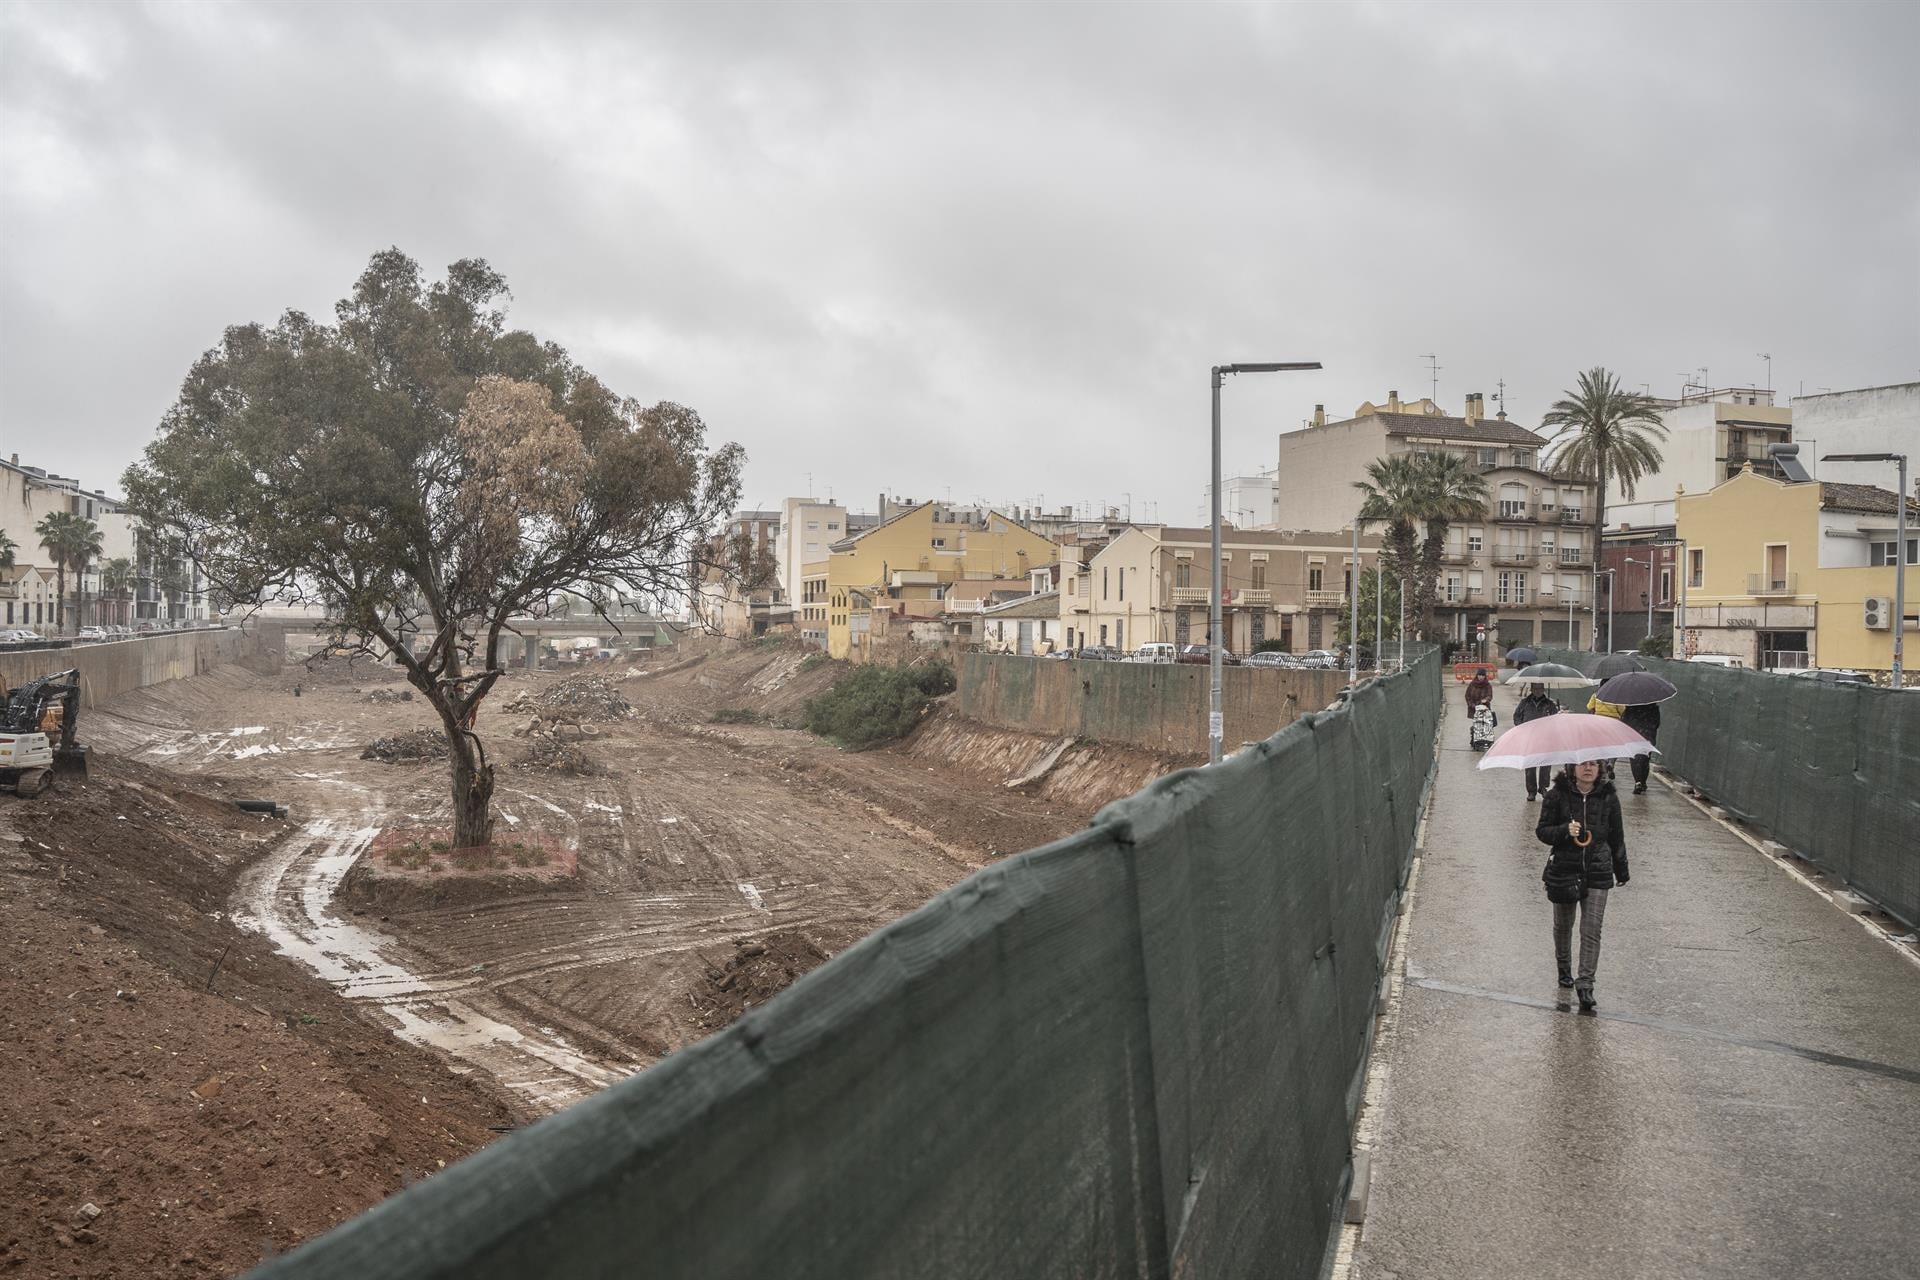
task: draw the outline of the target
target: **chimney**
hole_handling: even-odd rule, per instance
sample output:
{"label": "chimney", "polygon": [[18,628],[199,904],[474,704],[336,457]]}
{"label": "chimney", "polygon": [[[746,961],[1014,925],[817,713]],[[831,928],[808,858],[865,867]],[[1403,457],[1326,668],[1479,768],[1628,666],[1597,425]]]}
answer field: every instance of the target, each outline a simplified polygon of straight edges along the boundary
{"label": "chimney", "polygon": [[1393,390],[1389,392],[1388,412],[1396,414],[1402,412],[1402,404],[1397,390]]}
{"label": "chimney", "polygon": [[1324,426],[1326,421],[1324,404],[1317,404],[1314,406],[1313,423],[1314,428]]}
{"label": "chimney", "polygon": [[1465,415],[1465,420],[1470,423],[1479,422],[1483,416],[1483,400],[1482,393],[1470,393],[1466,396]]}

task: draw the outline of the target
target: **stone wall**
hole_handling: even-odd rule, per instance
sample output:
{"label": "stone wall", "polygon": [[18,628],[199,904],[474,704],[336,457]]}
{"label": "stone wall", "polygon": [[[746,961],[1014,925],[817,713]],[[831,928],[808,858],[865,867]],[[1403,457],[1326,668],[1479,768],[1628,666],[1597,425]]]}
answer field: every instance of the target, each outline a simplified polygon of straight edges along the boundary
{"label": "stone wall", "polygon": [[133,689],[205,673],[217,667],[242,660],[254,653],[255,637],[239,630],[197,630],[164,633],[111,642],[0,654],[0,683],[10,689],[37,677],[77,667],[81,674],[82,706],[96,706]]}

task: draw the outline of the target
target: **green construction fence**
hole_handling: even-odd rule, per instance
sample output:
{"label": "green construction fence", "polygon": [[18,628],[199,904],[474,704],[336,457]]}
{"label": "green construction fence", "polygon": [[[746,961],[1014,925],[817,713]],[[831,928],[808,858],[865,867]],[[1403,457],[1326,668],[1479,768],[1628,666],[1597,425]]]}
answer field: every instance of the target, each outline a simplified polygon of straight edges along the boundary
{"label": "green construction fence", "polygon": [[[1671,681],[1680,692],[1662,706],[1658,761],[1725,809],[1863,893],[1909,926],[1920,925],[1920,692],[1843,683],[1699,663],[1641,657],[1642,665]],[[1602,655],[1540,649],[1540,658],[1590,671]],[[1579,690],[1561,700],[1584,707],[1591,690]]]}
{"label": "green construction fence", "polygon": [[1390,934],[1434,760],[1442,666],[1431,655],[1213,767],[1176,772],[1100,812],[1086,831],[994,864],[870,936],[716,1035],[479,1152],[254,1273],[275,1280],[300,1278],[620,1276],[834,1280],[869,1277],[1318,1277],[1327,1258],[1350,1176],[1349,1142]]}

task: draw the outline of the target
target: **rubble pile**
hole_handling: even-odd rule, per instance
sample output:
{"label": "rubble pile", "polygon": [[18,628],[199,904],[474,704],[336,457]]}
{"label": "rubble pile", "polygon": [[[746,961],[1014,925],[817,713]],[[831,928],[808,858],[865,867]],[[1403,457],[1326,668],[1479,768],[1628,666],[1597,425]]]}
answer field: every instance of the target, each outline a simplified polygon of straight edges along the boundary
{"label": "rubble pile", "polygon": [[579,721],[623,719],[634,715],[634,708],[618,689],[614,680],[599,674],[582,674],[534,691],[522,691],[504,706],[506,711],[535,713],[545,718]]}
{"label": "rubble pile", "polygon": [[566,721],[548,721],[537,718],[515,735],[527,738],[527,752],[520,762],[524,767],[588,775],[598,771],[588,753],[581,744],[588,739],[598,735],[592,726]]}
{"label": "rubble pile", "polygon": [[367,693],[364,700],[370,703],[388,703],[411,702],[413,698],[412,690],[402,689],[376,689]]}
{"label": "rubble pile", "polygon": [[360,758],[392,764],[433,762],[446,759],[450,753],[444,733],[436,729],[422,728],[410,732],[376,739],[363,750]]}

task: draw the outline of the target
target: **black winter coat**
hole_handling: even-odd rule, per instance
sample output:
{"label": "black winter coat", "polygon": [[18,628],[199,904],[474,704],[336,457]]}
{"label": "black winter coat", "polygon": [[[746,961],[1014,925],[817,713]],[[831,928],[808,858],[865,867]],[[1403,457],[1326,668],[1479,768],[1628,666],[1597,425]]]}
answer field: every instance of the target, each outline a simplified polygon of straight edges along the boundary
{"label": "black winter coat", "polygon": [[1657,704],[1631,705],[1624,708],[1621,717],[1625,724],[1650,742],[1656,741],[1662,715]]}
{"label": "black winter coat", "polygon": [[[1602,777],[1585,797],[1563,773],[1547,793],[1542,804],[1536,834],[1551,850],[1542,880],[1569,880],[1583,873],[1589,889],[1609,889],[1630,879],[1625,835],[1618,795],[1613,783]],[[1577,846],[1567,830],[1570,820],[1582,822],[1583,833],[1591,833],[1593,841],[1585,847]]]}
{"label": "black winter coat", "polygon": [[1526,723],[1534,719],[1559,713],[1561,707],[1548,694],[1528,695],[1518,703],[1514,715],[1515,725]]}

